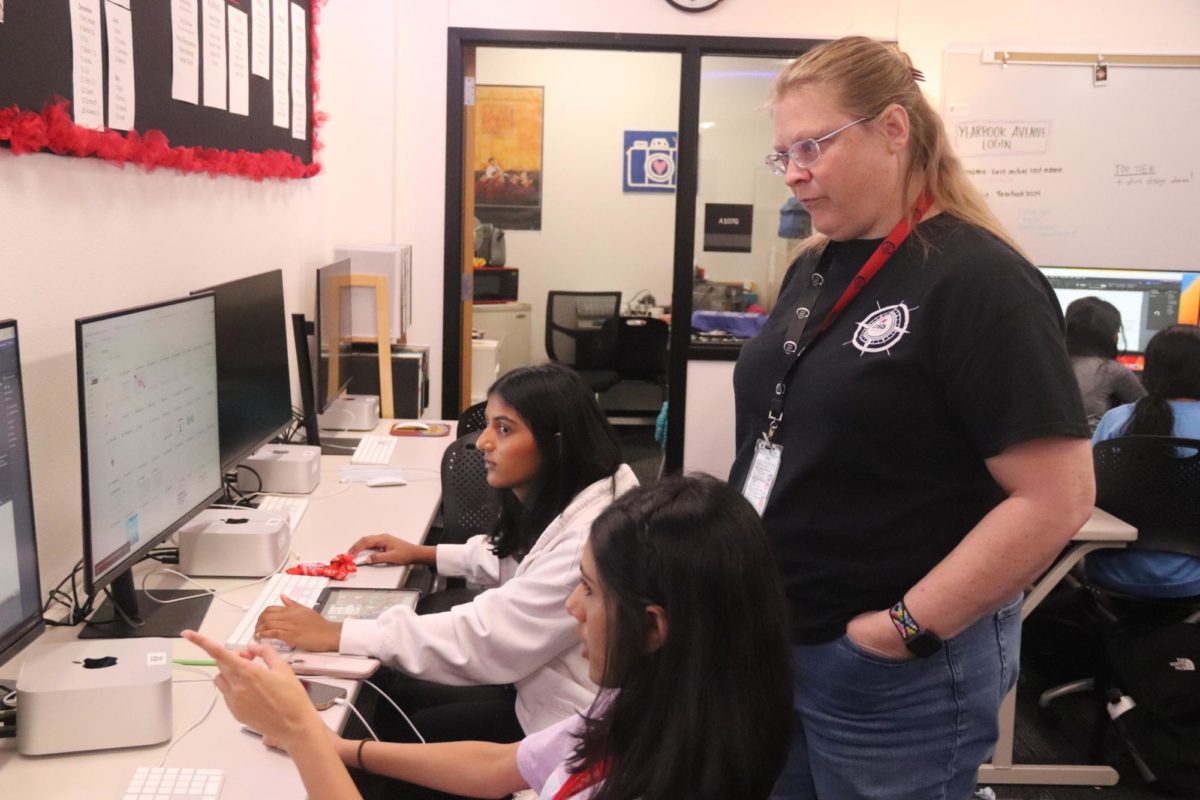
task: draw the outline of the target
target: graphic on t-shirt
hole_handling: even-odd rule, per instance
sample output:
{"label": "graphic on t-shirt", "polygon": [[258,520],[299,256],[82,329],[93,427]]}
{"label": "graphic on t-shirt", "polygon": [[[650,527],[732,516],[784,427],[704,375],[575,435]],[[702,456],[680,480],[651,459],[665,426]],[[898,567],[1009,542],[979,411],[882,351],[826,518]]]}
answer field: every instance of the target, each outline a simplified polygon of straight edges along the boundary
{"label": "graphic on t-shirt", "polygon": [[863,354],[867,353],[888,352],[908,331],[907,327],[911,309],[902,302],[878,309],[856,324],[855,336],[846,344],[852,344]]}

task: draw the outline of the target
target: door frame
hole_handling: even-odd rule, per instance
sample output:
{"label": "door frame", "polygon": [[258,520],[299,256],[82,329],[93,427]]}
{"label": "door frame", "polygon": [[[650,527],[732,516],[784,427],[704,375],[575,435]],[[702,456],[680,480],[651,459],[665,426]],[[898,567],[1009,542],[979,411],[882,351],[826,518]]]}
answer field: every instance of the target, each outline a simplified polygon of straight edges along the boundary
{"label": "door frame", "polygon": [[769,58],[793,58],[825,40],[589,32],[480,29],[448,28],[447,123],[443,321],[442,418],[456,419],[463,406],[465,362],[466,355],[462,346],[464,316],[469,319],[470,285],[464,270],[464,186],[466,158],[464,153],[466,80],[477,46],[496,47],[678,53],[681,57],[674,251],[672,280],[672,318],[668,372],[668,418],[664,473],[674,473],[682,469],[687,370],[690,353],[690,325],[675,323],[691,317],[698,165],[701,60],[705,56],[759,56]]}

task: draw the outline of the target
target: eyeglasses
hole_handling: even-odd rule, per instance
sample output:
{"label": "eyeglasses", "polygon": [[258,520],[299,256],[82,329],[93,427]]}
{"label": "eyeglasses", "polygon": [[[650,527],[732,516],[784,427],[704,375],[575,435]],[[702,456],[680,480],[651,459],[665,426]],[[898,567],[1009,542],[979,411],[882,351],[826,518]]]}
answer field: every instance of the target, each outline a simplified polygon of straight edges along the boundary
{"label": "eyeglasses", "polygon": [[819,159],[822,153],[820,143],[830,139],[839,133],[851,127],[869,119],[869,117],[861,117],[821,137],[804,139],[794,143],[785,151],[772,153],[766,156],[764,161],[774,175],[786,175],[789,160],[799,168],[809,167]]}

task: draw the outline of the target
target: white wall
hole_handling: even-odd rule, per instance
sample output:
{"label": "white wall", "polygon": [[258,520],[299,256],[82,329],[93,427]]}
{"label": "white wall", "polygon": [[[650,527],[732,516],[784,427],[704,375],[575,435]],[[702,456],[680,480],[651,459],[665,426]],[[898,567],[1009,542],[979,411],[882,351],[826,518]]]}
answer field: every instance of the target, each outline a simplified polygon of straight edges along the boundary
{"label": "white wall", "polygon": [[55,585],[81,555],[81,501],[73,319],[181,295],[196,288],[274,268],[283,268],[288,311],[313,312],[314,269],[331,259],[334,241],[387,241],[396,222],[392,186],[394,175],[395,10],[390,0],[359,0],[327,6],[321,21],[320,107],[331,115],[322,133],[324,174],[309,180],[259,183],[236,178],[178,174],[164,169],[148,174],[133,166],[120,169],[99,160],[40,155],[13,156],[9,149],[0,150],[0,240],[3,246],[3,291],[0,295],[0,317],[16,317],[20,328],[36,517],[44,588]]}
{"label": "white wall", "polygon": [[540,231],[506,230],[507,265],[520,268],[520,300],[532,304],[532,363],[547,361],[544,343],[546,303],[548,290],[620,290],[625,304],[640,290],[649,290],[661,304],[669,303],[672,285],[675,203],[674,193],[626,193],[622,192],[623,136],[625,130],[674,130],[678,127],[680,58],[677,54],[635,53],[610,51],[480,48],[477,53],[476,73],[478,84],[544,86],[542,221]]}

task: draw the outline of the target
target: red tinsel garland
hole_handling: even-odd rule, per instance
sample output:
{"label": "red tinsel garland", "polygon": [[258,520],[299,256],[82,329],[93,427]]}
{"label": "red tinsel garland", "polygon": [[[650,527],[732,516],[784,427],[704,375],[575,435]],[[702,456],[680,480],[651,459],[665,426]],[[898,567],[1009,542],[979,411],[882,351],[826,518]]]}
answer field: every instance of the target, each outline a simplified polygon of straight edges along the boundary
{"label": "red tinsel garland", "polygon": [[316,110],[319,83],[317,78],[318,40],[316,30],[323,0],[311,0],[309,34],[312,65],[312,103],[311,113],[313,162],[307,165],[295,155],[277,150],[266,150],[261,152],[231,151],[205,147],[172,147],[163,131],[152,130],[142,133],[132,130],[125,134],[111,129],[97,130],[76,125],[67,111],[69,101],[56,97],[39,112],[19,109],[16,105],[0,108],[0,142],[7,142],[15,155],[22,155],[47,150],[56,154],[83,157],[97,157],[122,168],[126,162],[139,165],[148,172],[162,166],[188,173],[207,173],[211,175],[234,175],[260,181],[266,178],[289,179],[311,177],[321,171],[315,155],[321,146],[317,132],[328,116]]}

